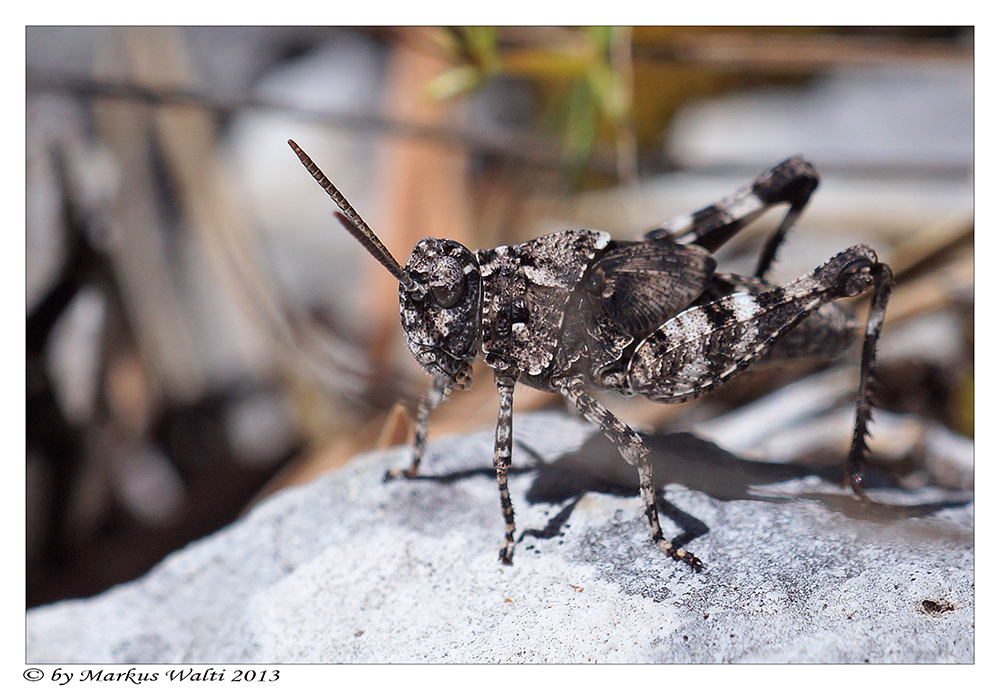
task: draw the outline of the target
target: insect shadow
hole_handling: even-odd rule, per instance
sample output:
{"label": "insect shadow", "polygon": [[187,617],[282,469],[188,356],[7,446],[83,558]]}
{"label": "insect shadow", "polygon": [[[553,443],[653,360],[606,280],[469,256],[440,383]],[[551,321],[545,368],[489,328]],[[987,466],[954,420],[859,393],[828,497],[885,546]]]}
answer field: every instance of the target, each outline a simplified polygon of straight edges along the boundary
{"label": "insect shadow", "polygon": [[[669,484],[679,484],[722,501],[750,500],[774,503],[801,500],[812,500],[848,517],[865,521],[886,522],[912,517],[925,517],[946,508],[959,507],[971,502],[971,497],[902,505],[869,500],[859,502],[846,492],[806,492],[790,495],[772,495],[761,493],[757,487],[813,476],[837,485],[844,476],[841,465],[812,466],[751,460],[732,453],[707,440],[688,432],[674,432],[651,434],[639,432],[650,448],[658,510],[682,530],[671,542],[674,548],[680,548],[709,532],[709,527],[702,521],[679,508],[664,497],[663,487]],[[623,462],[615,447],[598,429],[576,449],[565,453],[549,463],[527,443],[518,439],[513,442],[533,461],[529,464],[514,464],[509,471],[512,476],[534,473],[535,477],[525,496],[530,505],[567,503],[543,528],[525,528],[516,541],[528,536],[547,540],[560,536],[579,501],[590,491],[628,498],[639,495],[639,480],[632,467]],[[495,471],[492,465],[439,474],[420,474],[411,480],[449,484],[476,477],[494,477]],[[895,487],[896,483],[889,474],[873,469],[866,480],[871,488]]]}
{"label": "insect shadow", "polygon": [[[858,502],[845,492],[826,493],[812,492],[784,496],[759,493],[755,488],[814,475],[834,484],[840,483],[844,470],[838,465],[812,467],[796,464],[759,461],[743,458],[689,432],[672,432],[656,434],[640,434],[651,449],[650,456],[657,493],[657,508],[683,531],[672,542],[677,549],[710,531],[704,522],[678,508],[664,497],[663,486],[676,483],[723,501],[750,500],[776,503],[798,500],[811,500],[821,503],[829,510],[860,520],[883,522],[930,515],[944,509],[969,504],[971,497],[902,505],[872,501]],[[639,482],[632,469],[618,457],[613,444],[597,430],[577,449],[564,454],[549,464],[524,442],[515,442],[536,461],[537,476],[525,495],[530,504],[570,502],[541,529],[526,529],[521,535],[547,539],[560,535],[579,500],[590,491],[625,497],[639,495]],[[870,487],[888,487],[896,485],[889,475],[875,471],[870,476]]]}

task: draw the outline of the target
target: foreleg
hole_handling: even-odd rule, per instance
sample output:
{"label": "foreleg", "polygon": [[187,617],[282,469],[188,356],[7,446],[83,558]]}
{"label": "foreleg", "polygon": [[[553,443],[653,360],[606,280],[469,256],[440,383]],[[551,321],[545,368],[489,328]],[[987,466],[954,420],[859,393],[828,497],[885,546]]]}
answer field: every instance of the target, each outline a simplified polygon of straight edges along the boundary
{"label": "foreleg", "polygon": [[411,465],[405,469],[395,469],[387,471],[385,477],[386,481],[403,477],[412,478],[416,476],[425,453],[430,413],[441,404],[447,401],[456,384],[453,380],[443,377],[436,377],[428,390],[421,399],[418,405],[415,423],[414,441],[412,446]]}

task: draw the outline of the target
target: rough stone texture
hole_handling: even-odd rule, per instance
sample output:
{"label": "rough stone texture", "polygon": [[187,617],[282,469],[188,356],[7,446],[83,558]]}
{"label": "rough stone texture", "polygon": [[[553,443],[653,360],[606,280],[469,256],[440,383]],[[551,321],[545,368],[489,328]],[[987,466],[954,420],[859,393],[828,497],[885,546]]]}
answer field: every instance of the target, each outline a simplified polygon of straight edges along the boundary
{"label": "rough stone texture", "polygon": [[65,602],[29,611],[27,619],[28,663],[292,662],[973,662],[973,600],[972,497],[885,489],[872,492],[879,505],[866,508],[831,483],[789,467],[741,460],[685,433],[655,438],[658,477],[666,483],[664,508],[695,537],[688,546],[708,565],[701,575],[668,560],[648,542],[630,469],[587,425],[555,412],[516,416],[514,462],[520,468],[511,479],[520,539],[512,568],[496,563],[502,525],[491,465],[492,433],[488,430],[430,445],[427,479],[382,483],[384,470],[406,464],[406,451],[400,448],[359,457],[346,468],[270,498],[232,526],[169,557],[145,577],[89,600]]}

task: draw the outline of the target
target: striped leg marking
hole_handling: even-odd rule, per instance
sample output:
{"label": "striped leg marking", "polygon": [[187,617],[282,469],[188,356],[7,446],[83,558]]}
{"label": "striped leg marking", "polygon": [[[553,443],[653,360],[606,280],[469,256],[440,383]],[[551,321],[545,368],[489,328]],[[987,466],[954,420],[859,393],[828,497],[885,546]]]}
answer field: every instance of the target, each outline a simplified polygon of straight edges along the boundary
{"label": "striped leg marking", "polygon": [[860,294],[872,284],[877,258],[870,248],[860,244],[842,252],[809,274],[787,284],[755,293],[737,292],[710,303],[687,309],[665,323],[638,345],[628,366],[628,381],[631,392],[662,402],[680,402],[697,397],[719,386],[762,357],[769,347],[822,305],[837,299]]}
{"label": "striped leg marking", "polygon": [[455,381],[442,377],[437,377],[432,383],[429,389],[421,399],[418,406],[415,422],[415,432],[410,466],[405,469],[394,469],[387,471],[383,480],[387,481],[400,478],[412,478],[416,476],[425,453],[430,413],[441,404],[447,401],[455,385]]}
{"label": "striped leg marking", "polygon": [[656,496],[648,447],[637,433],[586,392],[581,379],[570,379],[554,382],[555,387],[579,412],[586,420],[600,427],[605,436],[615,444],[626,461],[637,468],[640,482],[640,496],[643,503],[645,516],[651,539],[657,547],[674,560],[683,561],[696,571],[700,571],[704,565],[695,555],[682,548],[678,548],[664,538],[658,515]]}
{"label": "striped leg marking", "polygon": [[766,243],[759,258],[755,276],[762,279],[774,260],[781,242],[802,213],[811,195],[818,186],[818,177],[812,165],[800,158],[794,156],[761,174],[753,182],[726,198],[695,213],[681,215],[663,226],[646,234],[645,239],[655,241],[667,239],[683,243],[697,244],[713,252],[774,205],[787,203],[789,208],[779,227],[774,231]]}
{"label": "striped leg marking", "polygon": [[498,418],[495,433],[494,456],[494,464],[500,496],[501,510],[505,524],[505,533],[499,552],[499,559],[502,564],[511,565],[513,556],[515,527],[514,512],[508,488],[508,471],[511,464],[512,440],[512,417],[513,383],[502,381],[498,376],[496,382],[499,395],[499,405]]}

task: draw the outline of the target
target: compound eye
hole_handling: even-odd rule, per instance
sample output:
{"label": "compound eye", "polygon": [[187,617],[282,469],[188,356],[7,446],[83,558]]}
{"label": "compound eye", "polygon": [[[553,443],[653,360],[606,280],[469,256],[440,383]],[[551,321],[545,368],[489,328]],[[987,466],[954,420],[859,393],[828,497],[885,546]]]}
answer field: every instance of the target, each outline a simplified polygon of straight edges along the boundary
{"label": "compound eye", "polygon": [[464,274],[461,263],[453,257],[446,256],[438,259],[433,268],[429,284],[430,290],[434,298],[441,307],[446,308],[453,307],[463,296],[465,287]]}

